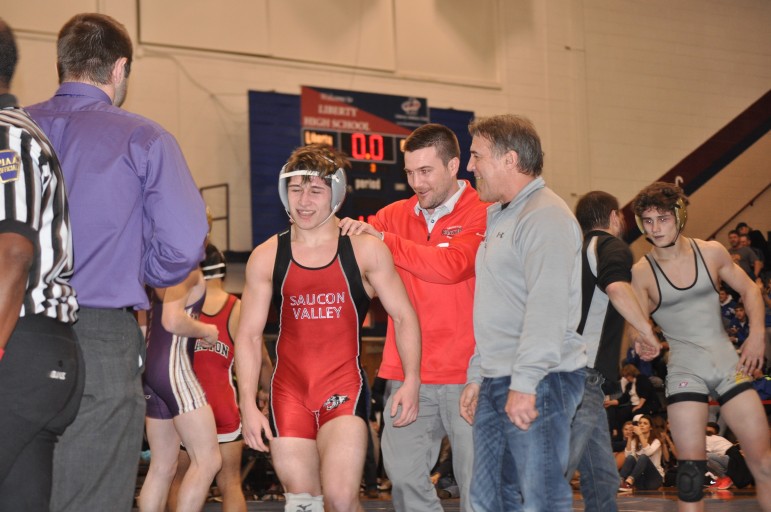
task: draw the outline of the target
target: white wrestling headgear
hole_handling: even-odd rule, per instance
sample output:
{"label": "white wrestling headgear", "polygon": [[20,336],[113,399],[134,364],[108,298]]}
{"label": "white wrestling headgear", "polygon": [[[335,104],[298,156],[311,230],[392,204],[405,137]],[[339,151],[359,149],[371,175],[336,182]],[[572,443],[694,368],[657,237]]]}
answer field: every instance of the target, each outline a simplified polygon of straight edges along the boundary
{"label": "white wrestling headgear", "polygon": [[[343,168],[339,167],[335,173],[322,177],[331,186],[331,215],[323,222],[325,222],[340,209],[345,198],[347,187],[346,175]],[[287,214],[291,216],[289,211],[288,192],[287,194],[288,181],[283,181],[295,176],[321,176],[320,171],[301,169],[285,172],[286,164],[282,169],[279,175],[278,188],[279,196]],[[333,163],[333,161],[325,157],[324,158]]]}
{"label": "white wrestling headgear", "polygon": [[207,280],[219,278],[224,278],[226,269],[226,264],[223,262],[206,266],[202,266],[201,269],[204,275],[204,280]]}

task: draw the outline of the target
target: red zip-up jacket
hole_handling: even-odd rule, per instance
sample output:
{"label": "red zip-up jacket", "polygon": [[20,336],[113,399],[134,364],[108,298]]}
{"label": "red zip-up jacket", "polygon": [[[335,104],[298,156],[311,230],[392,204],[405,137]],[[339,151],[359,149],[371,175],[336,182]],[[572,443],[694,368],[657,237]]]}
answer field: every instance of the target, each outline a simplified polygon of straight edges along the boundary
{"label": "red zip-up jacket", "polygon": [[[417,196],[395,202],[381,209],[370,221],[371,225],[384,233],[384,241],[391,251],[395,263],[420,322],[422,339],[421,382],[425,384],[464,384],[469,360],[473,354],[475,345],[472,319],[475,278],[474,274],[476,253],[485,233],[487,203],[481,202],[475,189],[467,182],[452,212],[438,220],[430,235],[422,212],[415,213]],[[383,357],[378,375],[384,379],[405,380],[396,346],[392,319],[389,317]]]}

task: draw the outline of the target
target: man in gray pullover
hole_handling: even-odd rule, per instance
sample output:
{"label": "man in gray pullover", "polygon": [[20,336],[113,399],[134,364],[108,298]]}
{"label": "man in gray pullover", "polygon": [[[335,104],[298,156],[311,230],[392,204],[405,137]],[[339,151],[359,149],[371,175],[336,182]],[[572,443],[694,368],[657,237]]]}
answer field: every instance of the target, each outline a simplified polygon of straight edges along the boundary
{"label": "man in gray pullover", "polygon": [[576,330],[581,316],[581,230],[569,207],[546,186],[542,176],[543,155],[538,135],[530,121],[510,114],[475,120],[468,128],[473,138],[468,169],[474,173],[481,200],[495,203],[488,208],[486,238],[477,253],[474,324],[477,347],[468,372],[468,383],[461,398],[462,415],[474,426],[475,459],[470,498],[475,511],[526,510],[571,511],[572,491],[564,476],[568,464],[570,424],[583,394],[586,361],[586,345]]}

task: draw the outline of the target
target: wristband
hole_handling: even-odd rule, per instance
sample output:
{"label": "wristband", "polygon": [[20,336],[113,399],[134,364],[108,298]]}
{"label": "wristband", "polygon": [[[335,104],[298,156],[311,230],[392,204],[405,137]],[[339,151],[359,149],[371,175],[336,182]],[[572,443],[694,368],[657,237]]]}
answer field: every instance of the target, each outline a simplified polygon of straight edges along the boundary
{"label": "wristband", "polygon": [[4,353],[4,349],[2,348],[0,348],[0,360],[2,360]]}

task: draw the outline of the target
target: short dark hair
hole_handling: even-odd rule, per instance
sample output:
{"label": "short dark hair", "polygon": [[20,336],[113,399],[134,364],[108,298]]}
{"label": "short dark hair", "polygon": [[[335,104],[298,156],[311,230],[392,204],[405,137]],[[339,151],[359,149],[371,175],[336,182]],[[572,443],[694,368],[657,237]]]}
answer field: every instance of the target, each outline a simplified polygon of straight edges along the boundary
{"label": "short dark hair", "polygon": [[749,228],[749,225],[745,222],[740,222],[738,223],[737,224],[735,228],[737,232],[738,231],[742,228]]}
{"label": "short dark hair", "polygon": [[543,165],[543,155],[540,139],[532,122],[527,118],[510,114],[479,118],[472,121],[468,127],[470,135],[482,137],[490,142],[493,154],[498,157],[512,150],[518,154],[518,168],[524,175],[541,176]]}
{"label": "short dark hair", "polygon": [[441,124],[431,123],[422,126],[414,130],[407,138],[404,143],[404,152],[410,152],[429,147],[434,147],[437,155],[446,166],[452,158],[460,158],[460,147],[455,133],[449,128]]}
{"label": "short dark hair", "polygon": [[9,88],[18,60],[18,50],[13,32],[10,27],[4,20],[0,19],[0,87]]}
{"label": "short dark hair", "polygon": [[74,16],[63,26],[58,35],[57,50],[57,69],[60,83],[71,80],[85,80],[97,84],[109,84],[112,68],[117,60],[125,57],[127,61],[125,68],[126,78],[129,74],[133,55],[131,39],[125,27],[110,16],[97,13],[82,13]]}
{"label": "short dark hair", "polygon": [[733,229],[729,231],[728,232],[729,237],[730,235],[734,234],[738,236],[738,231],[735,229]]}
{"label": "short dark hair", "polygon": [[576,217],[584,233],[586,233],[594,229],[608,229],[610,226],[610,218],[612,211],[619,211],[619,204],[616,197],[604,191],[591,191],[582,196],[576,205]]}
{"label": "short dark hair", "polygon": [[681,187],[671,183],[661,182],[655,182],[640,191],[632,202],[634,214],[639,217],[650,208],[654,208],[659,211],[665,211],[674,212],[678,205],[678,201],[682,200],[684,206],[688,206],[689,202]]}

